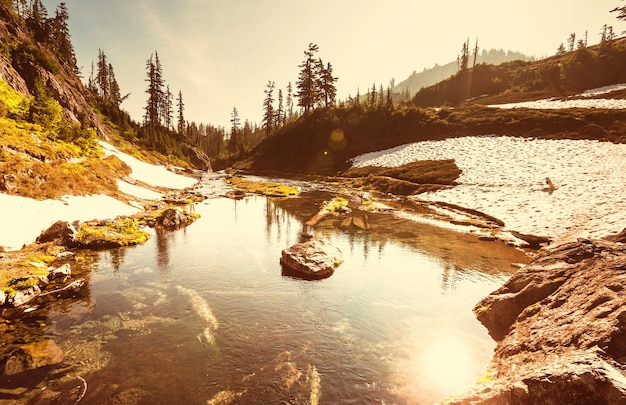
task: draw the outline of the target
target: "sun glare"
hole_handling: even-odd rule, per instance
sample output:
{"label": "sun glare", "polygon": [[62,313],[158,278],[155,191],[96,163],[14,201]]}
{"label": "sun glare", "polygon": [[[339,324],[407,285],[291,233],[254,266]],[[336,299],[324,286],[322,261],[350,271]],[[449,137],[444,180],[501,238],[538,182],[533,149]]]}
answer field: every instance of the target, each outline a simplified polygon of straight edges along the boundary
{"label": "sun glare", "polygon": [[466,385],[473,383],[481,366],[473,363],[472,349],[469,342],[463,340],[461,337],[455,336],[454,331],[449,330],[444,333],[434,337],[432,341],[422,347],[422,352],[417,355],[415,365],[418,369],[418,373],[424,380],[437,389],[441,389],[451,394]]}

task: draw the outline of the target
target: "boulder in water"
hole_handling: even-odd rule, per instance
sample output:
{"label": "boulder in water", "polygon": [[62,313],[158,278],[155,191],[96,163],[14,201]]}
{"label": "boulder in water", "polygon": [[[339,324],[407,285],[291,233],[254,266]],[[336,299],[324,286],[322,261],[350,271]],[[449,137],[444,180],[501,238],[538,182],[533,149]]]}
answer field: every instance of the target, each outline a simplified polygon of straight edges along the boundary
{"label": "boulder in water", "polygon": [[323,279],[331,276],[335,270],[342,262],[342,255],[340,250],[325,239],[313,239],[298,243],[282,251],[282,255],[280,262],[283,267],[284,274],[310,280]]}

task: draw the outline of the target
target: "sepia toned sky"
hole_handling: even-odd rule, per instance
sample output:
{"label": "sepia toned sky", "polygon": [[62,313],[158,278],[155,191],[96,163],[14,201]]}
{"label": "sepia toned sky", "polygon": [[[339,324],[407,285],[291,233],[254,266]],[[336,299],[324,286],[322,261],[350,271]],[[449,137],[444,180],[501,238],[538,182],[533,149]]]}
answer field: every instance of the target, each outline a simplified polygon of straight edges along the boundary
{"label": "sepia toned sky", "polygon": [[[152,52],[157,51],[163,66],[164,79],[174,94],[181,90],[186,107],[186,120],[230,127],[230,114],[235,106],[241,119],[260,123],[265,86],[270,79],[285,93],[288,82],[295,84],[303,54],[311,41],[319,46],[318,57],[331,64],[337,77],[338,97],[344,99],[356,93],[358,87],[363,95],[373,84],[387,86],[393,77],[397,84],[415,71],[456,60],[464,41],[469,37],[472,47],[476,38],[480,49],[497,49],[512,50],[539,57],[554,55],[560,43],[566,44],[571,33],[582,39],[587,31],[589,45],[598,43],[603,24],[612,25],[618,34],[626,29],[626,23],[618,20],[610,10],[625,3],[619,0],[508,0],[431,0],[387,0],[383,1],[343,0],[106,0],[65,0],[70,16],[70,30],[79,65],[85,79],[89,76],[91,61],[96,61],[99,48],[103,50],[112,64],[123,94],[132,93],[122,105],[135,120],[141,120],[146,99],[145,64]],[[51,16],[58,1],[43,0]]]}

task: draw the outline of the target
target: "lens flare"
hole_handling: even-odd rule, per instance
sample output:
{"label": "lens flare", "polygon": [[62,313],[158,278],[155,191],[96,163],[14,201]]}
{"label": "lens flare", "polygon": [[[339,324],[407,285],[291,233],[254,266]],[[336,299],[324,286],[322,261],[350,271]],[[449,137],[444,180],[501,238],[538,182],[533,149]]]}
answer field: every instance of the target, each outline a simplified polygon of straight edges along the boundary
{"label": "lens flare", "polygon": [[345,148],[347,143],[347,139],[344,133],[341,129],[334,129],[331,133],[329,137],[328,143],[329,147],[335,151],[337,151]]}

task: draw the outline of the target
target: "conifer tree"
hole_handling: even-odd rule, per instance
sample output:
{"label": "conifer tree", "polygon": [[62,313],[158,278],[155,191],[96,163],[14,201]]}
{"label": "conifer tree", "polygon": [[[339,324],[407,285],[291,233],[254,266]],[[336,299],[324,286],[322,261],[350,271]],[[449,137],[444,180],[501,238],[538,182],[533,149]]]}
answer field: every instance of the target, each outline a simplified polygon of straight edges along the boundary
{"label": "conifer tree", "polygon": [[286,115],[288,120],[291,120],[293,116],[293,93],[292,84],[290,81],[287,86],[287,90],[286,109]]}
{"label": "conifer tree", "polygon": [[319,48],[316,44],[310,42],[308,49],[304,52],[305,56],[305,60],[299,66],[301,69],[298,80],[296,84],[297,89],[298,105],[303,108],[305,113],[314,107],[317,101],[318,93],[316,73],[316,68],[317,64],[313,57]]}
{"label": "conifer tree", "polygon": [[169,85],[167,85],[162,102],[163,119],[163,123],[165,127],[169,130],[173,127],[173,94],[171,93]]}
{"label": "conifer tree", "polygon": [[99,51],[97,69],[96,82],[98,89],[98,93],[101,98],[105,99],[109,99],[109,84],[110,84],[107,58],[104,52],[100,48]]}
{"label": "conifer tree", "polygon": [[69,15],[65,2],[61,2],[58,6],[55,12],[55,16],[50,23],[51,27],[51,33],[50,44],[52,48],[62,61],[66,62],[70,67],[77,71],[76,60],[75,54],[71,43],[68,23]]}
{"label": "conifer tree", "polygon": [[229,151],[234,154],[238,154],[242,150],[241,146],[240,131],[240,119],[236,107],[234,107],[231,116],[231,134],[228,147]]}
{"label": "conifer tree", "polygon": [[617,17],[616,18],[620,20],[625,20],[626,22],[626,5],[620,7],[616,7],[609,12],[614,12],[618,13]]}
{"label": "conifer tree", "polygon": [[263,103],[264,114],[263,118],[262,125],[265,131],[266,138],[270,136],[273,132],[275,119],[274,102],[273,93],[275,85],[273,81],[269,81],[264,92],[266,96]]}
{"label": "conifer tree", "polygon": [[107,68],[108,74],[108,78],[109,98],[118,108],[122,101],[119,85],[117,81],[114,73],[113,66],[109,63]]}
{"label": "conifer tree", "polygon": [[336,90],[335,83],[338,78],[333,76],[333,71],[332,66],[329,62],[326,67],[322,67],[322,70],[320,84],[320,88],[325,108],[335,104],[336,100]]}
{"label": "conifer tree", "polygon": [[276,127],[279,127],[285,123],[284,113],[283,96],[282,89],[279,89],[278,94],[278,104],[276,112]]}
{"label": "conifer tree", "polygon": [[157,52],[155,51],[146,62],[148,88],[146,92],[148,96],[147,104],[145,108],[146,112],[144,118],[144,124],[154,126],[159,124],[163,115],[163,108],[162,110],[164,95],[162,73],[162,69]]}
{"label": "conifer tree", "polygon": [[178,114],[177,128],[179,134],[182,135],[184,134],[185,125],[184,110],[184,105],[182,91],[179,90],[178,97],[177,96]]}

